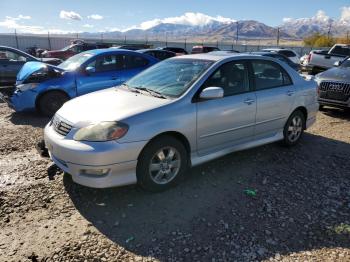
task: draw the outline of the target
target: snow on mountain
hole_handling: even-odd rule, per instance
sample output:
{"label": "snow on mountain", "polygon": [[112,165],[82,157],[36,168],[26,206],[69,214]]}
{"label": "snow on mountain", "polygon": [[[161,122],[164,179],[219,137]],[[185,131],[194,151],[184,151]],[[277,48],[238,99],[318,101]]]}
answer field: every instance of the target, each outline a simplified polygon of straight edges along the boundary
{"label": "snow on mountain", "polygon": [[[163,39],[166,37],[171,40],[182,38],[193,39],[218,40],[220,41],[224,40],[229,41],[235,39],[238,25],[239,38],[277,38],[277,27],[272,27],[258,21],[252,20],[245,20],[237,21],[233,19],[220,16],[215,17],[200,13],[188,12],[181,16],[150,20],[123,30],[114,30],[103,33],[111,37],[124,37],[136,39]],[[344,7],[338,20],[330,18],[324,11],[320,10],[313,17],[307,18],[284,18],[283,23],[280,27],[280,37],[287,38],[295,38],[299,39],[317,32],[327,34],[329,30],[332,36],[344,35],[350,28],[350,7]],[[92,33],[83,33],[91,35]]]}

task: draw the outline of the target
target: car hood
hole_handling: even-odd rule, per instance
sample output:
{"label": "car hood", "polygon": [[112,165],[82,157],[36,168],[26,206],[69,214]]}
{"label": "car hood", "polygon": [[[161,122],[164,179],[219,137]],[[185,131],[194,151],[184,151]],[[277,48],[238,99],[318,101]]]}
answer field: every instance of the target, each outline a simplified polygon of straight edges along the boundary
{"label": "car hood", "polygon": [[97,123],[103,121],[118,121],[129,117],[158,107],[169,103],[173,100],[153,97],[148,95],[131,92],[120,88],[113,87],[108,89],[88,94],[74,99],[64,104],[57,113],[58,116],[64,119],[72,124],[76,127],[82,127],[92,123]]}
{"label": "car hood", "polygon": [[21,83],[27,79],[31,75],[40,71],[53,70],[57,70],[63,72],[64,70],[60,68],[41,62],[40,62],[32,61],[34,62],[29,62],[25,63],[17,75],[17,84]]}
{"label": "car hood", "polygon": [[317,80],[321,80],[340,81],[350,82],[350,68],[335,67],[337,68],[332,68],[317,75]]}

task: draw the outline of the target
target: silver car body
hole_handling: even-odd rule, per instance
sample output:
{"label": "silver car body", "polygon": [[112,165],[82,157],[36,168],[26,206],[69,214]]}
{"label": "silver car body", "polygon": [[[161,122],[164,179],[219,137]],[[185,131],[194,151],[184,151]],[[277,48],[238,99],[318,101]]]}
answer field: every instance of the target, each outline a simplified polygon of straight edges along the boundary
{"label": "silver car body", "polygon": [[[307,114],[306,128],[315,123],[318,107],[315,81],[306,81],[294,70],[284,63],[272,58],[243,54],[216,55],[206,54],[185,56],[170,59],[199,59],[210,60],[214,62],[178,99],[162,99],[141,94],[136,94],[121,88],[112,88],[82,96],[67,102],[56,114],[53,121],[45,127],[45,141],[53,161],[62,169],[72,175],[73,181],[90,187],[101,188],[137,183],[136,170],[138,158],[142,150],[151,140],[160,135],[166,133],[174,135],[184,143],[190,154],[190,161],[192,166],[197,165],[235,151],[241,150],[269,143],[283,139],[283,128],[292,112],[298,108],[303,108]],[[292,85],[257,91],[252,91],[219,99],[202,102],[193,101],[193,97],[204,82],[218,67],[231,60],[267,60],[276,62],[287,71],[293,81]],[[106,142],[82,142],[73,140],[74,134],[81,128],[102,121],[120,121],[128,125],[129,129],[126,135],[120,139]],[[86,175],[82,170],[95,170],[110,169],[107,175]],[[63,135],[57,132],[63,125]]]}

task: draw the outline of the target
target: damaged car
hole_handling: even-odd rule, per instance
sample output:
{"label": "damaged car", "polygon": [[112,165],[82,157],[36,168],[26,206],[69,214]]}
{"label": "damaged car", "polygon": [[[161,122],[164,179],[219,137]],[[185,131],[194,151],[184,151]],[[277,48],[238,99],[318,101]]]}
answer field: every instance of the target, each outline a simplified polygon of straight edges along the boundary
{"label": "damaged car", "polygon": [[17,112],[37,110],[44,115],[49,116],[53,115],[65,102],[72,98],[92,92],[119,85],[126,81],[140,72],[158,62],[156,58],[144,54],[126,50],[99,49],[84,52],[74,56],[57,66],[48,65],[40,62],[29,62],[25,64],[17,76],[16,86],[14,92],[7,96],[1,94],[0,98],[9,104]]}

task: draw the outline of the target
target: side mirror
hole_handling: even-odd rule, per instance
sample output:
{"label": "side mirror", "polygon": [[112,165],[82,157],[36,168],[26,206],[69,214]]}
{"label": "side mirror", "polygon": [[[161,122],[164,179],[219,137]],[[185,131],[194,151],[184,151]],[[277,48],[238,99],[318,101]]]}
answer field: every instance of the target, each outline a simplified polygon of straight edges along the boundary
{"label": "side mirror", "polygon": [[200,94],[200,99],[205,100],[210,100],[222,98],[224,97],[224,92],[223,88],[219,87],[208,87],[204,89],[203,89],[201,93]]}
{"label": "side mirror", "polygon": [[86,69],[85,67],[85,72],[89,75],[90,75],[96,72],[96,71],[95,67],[87,67]]}
{"label": "side mirror", "polygon": [[341,65],[341,61],[336,61],[334,64],[335,67],[339,67]]}

